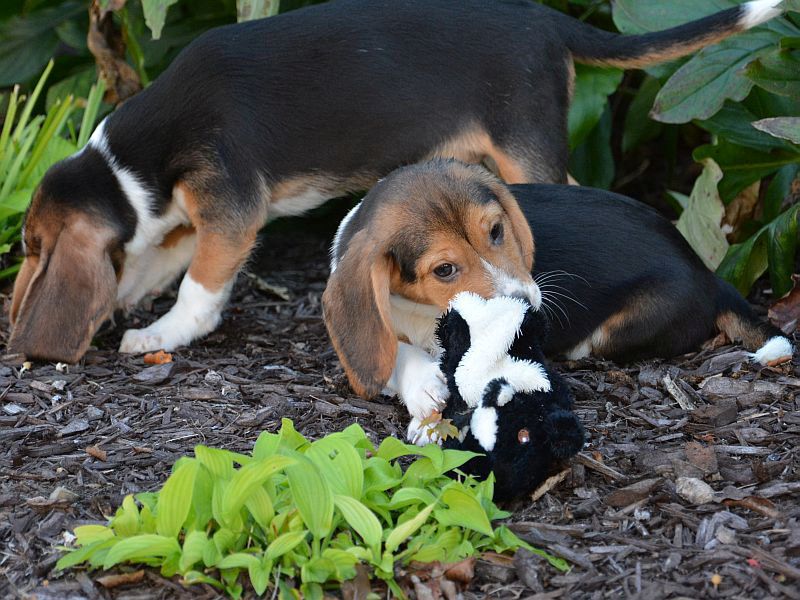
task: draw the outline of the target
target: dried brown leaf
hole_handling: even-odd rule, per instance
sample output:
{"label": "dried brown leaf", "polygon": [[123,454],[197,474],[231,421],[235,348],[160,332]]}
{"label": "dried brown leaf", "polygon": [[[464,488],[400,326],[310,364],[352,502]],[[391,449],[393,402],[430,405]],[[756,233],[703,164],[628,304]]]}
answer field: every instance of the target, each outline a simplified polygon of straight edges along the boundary
{"label": "dried brown leaf", "polygon": [[101,461],[105,462],[107,459],[107,452],[96,445],[86,447],[86,453],[91,456]]}
{"label": "dried brown leaf", "polygon": [[768,314],[769,320],[777,327],[788,334],[797,329],[800,324],[800,275],[792,274],[793,286],[792,290],[780,299],[775,302],[769,309]]}
{"label": "dried brown leaf", "polygon": [[142,570],[132,572],[107,575],[96,579],[98,583],[107,589],[115,588],[119,586],[132,584],[141,582],[144,577],[144,571]]}
{"label": "dried brown leaf", "polygon": [[160,351],[145,354],[143,358],[144,363],[150,365],[159,365],[168,363],[172,362],[172,354],[168,353],[163,350],[158,350]]}

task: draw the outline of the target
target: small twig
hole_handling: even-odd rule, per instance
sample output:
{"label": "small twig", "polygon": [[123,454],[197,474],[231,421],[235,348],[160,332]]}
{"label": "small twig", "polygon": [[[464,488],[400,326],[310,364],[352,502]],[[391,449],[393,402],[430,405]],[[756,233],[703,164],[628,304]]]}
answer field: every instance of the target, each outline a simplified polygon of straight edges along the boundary
{"label": "small twig", "polygon": [[545,494],[551,490],[557,485],[563,481],[571,471],[571,469],[565,469],[547,479],[531,494],[531,501],[534,502],[541,498]]}
{"label": "small twig", "polygon": [[621,481],[628,480],[627,476],[612,468],[598,461],[584,453],[579,453],[575,458],[576,462],[596,471],[605,476],[615,480]]}

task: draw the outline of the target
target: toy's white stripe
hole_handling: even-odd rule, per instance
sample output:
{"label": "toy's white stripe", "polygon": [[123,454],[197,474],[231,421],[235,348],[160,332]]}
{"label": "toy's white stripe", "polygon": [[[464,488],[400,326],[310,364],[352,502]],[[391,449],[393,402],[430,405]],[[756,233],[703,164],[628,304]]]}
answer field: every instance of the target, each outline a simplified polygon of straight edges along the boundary
{"label": "toy's white stripe", "polygon": [[470,423],[472,434],[484,450],[488,451],[492,451],[496,443],[498,427],[497,424],[497,411],[493,408],[479,407],[474,410]]}
{"label": "toy's white stripe", "polygon": [[760,349],[751,355],[753,360],[763,365],[780,358],[789,357],[793,356],[793,348],[790,340],[782,336],[774,336],[768,340]]}
{"label": "toy's white stripe", "polygon": [[767,21],[779,15],[783,12],[778,6],[782,0],[756,0],[742,4],[742,15],[739,20],[743,28],[749,29]]}

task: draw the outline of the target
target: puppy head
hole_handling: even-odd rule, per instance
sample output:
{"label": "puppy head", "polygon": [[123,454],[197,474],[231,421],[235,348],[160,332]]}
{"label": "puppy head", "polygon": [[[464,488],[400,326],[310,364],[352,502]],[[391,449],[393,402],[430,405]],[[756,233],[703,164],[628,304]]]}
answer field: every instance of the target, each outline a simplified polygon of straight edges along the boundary
{"label": "puppy head", "polygon": [[486,298],[502,295],[525,297],[536,309],[541,304],[541,294],[531,275],[534,253],[534,244],[531,230],[515,199],[502,182],[480,167],[449,160],[438,160],[397,170],[376,185],[368,194],[339,237],[336,264],[323,297],[325,323],[356,393],[368,396],[379,393],[390,377],[395,363],[397,341],[391,326],[390,294],[398,295],[417,303],[431,305],[444,311],[452,297],[465,290]]}
{"label": "puppy head", "polygon": [[[10,312],[11,332],[8,351],[23,353],[25,357],[76,363],[85,352],[98,328],[112,313],[116,296],[118,274],[124,261],[122,228],[115,222],[112,198],[107,199],[110,206],[106,211],[91,192],[104,182],[88,172],[57,164],[45,177],[35,194],[24,220],[23,239],[25,258],[15,282]],[[116,184],[113,179],[106,182]]]}

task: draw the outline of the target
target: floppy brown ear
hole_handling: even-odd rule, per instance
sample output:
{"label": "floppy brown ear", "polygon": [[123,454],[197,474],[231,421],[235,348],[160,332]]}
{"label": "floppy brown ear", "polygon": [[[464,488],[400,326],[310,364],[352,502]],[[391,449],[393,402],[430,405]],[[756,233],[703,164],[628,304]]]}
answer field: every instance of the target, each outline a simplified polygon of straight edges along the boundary
{"label": "floppy brown ear", "polygon": [[41,272],[39,268],[40,262],[38,256],[30,256],[25,258],[18,273],[14,284],[12,296],[12,301],[9,313],[9,321],[12,328],[15,324],[23,300],[34,276]]}
{"label": "floppy brown ear", "polygon": [[366,231],[361,231],[353,236],[346,251],[329,279],[322,298],[324,320],[335,349],[343,365],[351,385],[358,395],[369,398],[380,393],[388,381],[394,368],[397,352],[397,339],[392,329],[389,301],[392,260],[374,240],[367,235]]}
{"label": "floppy brown ear", "polygon": [[86,351],[95,332],[112,312],[116,295],[116,275],[107,251],[108,235],[104,228],[94,228],[80,221],[76,221],[61,230],[52,249],[44,249],[37,262],[26,259],[15,284],[12,312],[13,327],[9,344],[9,352],[22,353],[27,357],[73,363],[78,361]]}
{"label": "floppy brown ear", "polygon": [[529,272],[533,267],[535,249],[533,235],[530,226],[519,205],[516,199],[509,190],[504,187],[496,191],[500,203],[510,220],[515,238],[519,246],[521,255],[526,262]]}

